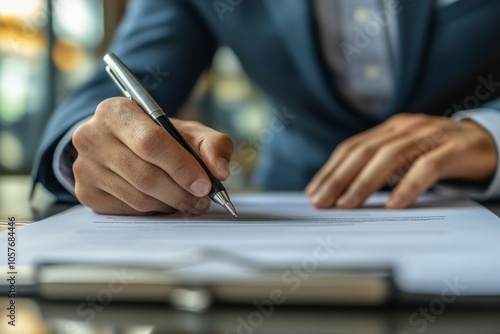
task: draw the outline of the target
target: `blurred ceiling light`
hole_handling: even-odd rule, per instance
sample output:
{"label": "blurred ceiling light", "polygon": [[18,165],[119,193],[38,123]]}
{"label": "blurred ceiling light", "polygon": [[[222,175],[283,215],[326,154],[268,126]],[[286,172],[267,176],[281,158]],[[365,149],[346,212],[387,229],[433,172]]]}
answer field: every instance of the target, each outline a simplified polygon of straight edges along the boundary
{"label": "blurred ceiling light", "polygon": [[0,16],[15,16],[19,17],[28,18],[34,16],[36,12],[41,9],[42,1],[40,0],[0,0]]}

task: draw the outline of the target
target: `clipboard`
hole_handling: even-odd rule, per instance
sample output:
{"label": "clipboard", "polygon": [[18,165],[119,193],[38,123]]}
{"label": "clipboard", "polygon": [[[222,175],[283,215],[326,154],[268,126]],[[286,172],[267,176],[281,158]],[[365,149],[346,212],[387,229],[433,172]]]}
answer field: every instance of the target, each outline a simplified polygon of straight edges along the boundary
{"label": "clipboard", "polygon": [[[385,304],[391,301],[395,293],[391,270],[387,267],[359,268],[353,267],[331,268],[319,268],[309,273],[304,273],[292,282],[284,280],[284,276],[291,268],[272,267],[220,250],[213,250],[189,254],[179,259],[177,263],[166,267],[100,263],[45,263],[38,266],[35,272],[36,292],[39,297],[51,300],[84,300],[90,296],[105,303],[113,301],[128,302],[150,302],[169,303],[174,309],[194,311],[203,311],[216,304],[229,304],[250,305],[258,301],[266,301],[273,304],[325,306],[332,305],[372,306]],[[192,269],[200,265],[207,265],[222,261],[227,264],[240,267],[240,275],[222,278],[218,277],[206,277],[192,274]]]}

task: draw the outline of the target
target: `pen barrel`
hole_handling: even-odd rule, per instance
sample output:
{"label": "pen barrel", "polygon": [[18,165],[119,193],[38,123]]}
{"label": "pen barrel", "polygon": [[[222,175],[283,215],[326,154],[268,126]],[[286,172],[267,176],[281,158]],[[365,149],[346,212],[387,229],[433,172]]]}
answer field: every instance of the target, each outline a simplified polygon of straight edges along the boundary
{"label": "pen barrel", "polygon": [[195,158],[207,174],[210,179],[212,186],[211,190],[208,196],[213,199],[214,196],[219,192],[224,190],[224,188],[220,180],[219,180],[214,176],[212,175],[205,164],[199,156],[185,140],[165,114],[164,114],[154,119],[157,124],[164,129],[188,152]]}

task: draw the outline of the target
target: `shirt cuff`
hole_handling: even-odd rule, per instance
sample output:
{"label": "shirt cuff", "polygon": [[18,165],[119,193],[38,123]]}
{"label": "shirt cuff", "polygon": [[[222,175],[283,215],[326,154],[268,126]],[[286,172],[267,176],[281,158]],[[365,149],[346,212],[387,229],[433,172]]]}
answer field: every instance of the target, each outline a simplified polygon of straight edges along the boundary
{"label": "shirt cuff", "polygon": [[72,137],[77,128],[82,124],[88,121],[93,116],[91,116],[76,124],[63,136],[57,145],[54,152],[52,166],[54,174],[59,183],[71,194],[75,197],[75,181],[72,168],[78,154],[72,143]]}
{"label": "shirt cuff", "polygon": [[[444,182],[437,186],[437,189],[447,191],[449,190],[455,193],[465,194],[477,200],[487,200],[500,197],[500,160],[497,163],[497,169],[492,179],[488,182],[480,183],[481,182],[475,183],[470,182],[466,184],[450,183],[446,183]],[[485,129],[492,137],[495,143],[497,152],[497,157],[500,157],[500,111],[495,109],[486,108],[482,109],[463,111],[453,114],[452,119],[456,121],[467,120],[473,121]]]}

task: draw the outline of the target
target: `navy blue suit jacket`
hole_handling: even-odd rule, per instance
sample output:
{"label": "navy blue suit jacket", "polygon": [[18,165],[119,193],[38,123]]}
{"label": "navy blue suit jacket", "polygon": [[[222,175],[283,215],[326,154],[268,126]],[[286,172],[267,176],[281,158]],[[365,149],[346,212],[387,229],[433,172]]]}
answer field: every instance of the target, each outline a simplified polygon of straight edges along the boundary
{"label": "navy blue suit jacket", "polygon": [[[396,92],[387,109],[378,118],[365,116],[353,110],[332,90],[318,45],[313,11],[309,0],[260,0],[244,1],[222,15],[215,9],[213,0],[131,0],[126,15],[110,49],[118,55],[144,83],[151,82],[151,68],[171,73],[165,80],[149,87],[151,93],[167,113],[173,115],[185,100],[201,72],[209,66],[214,52],[219,45],[227,45],[233,49],[249,76],[268,96],[278,110],[285,109],[295,117],[289,121],[284,131],[276,132],[261,158],[256,174],[256,184],[267,189],[302,189],[328,158],[334,148],[342,141],[383,121],[395,113],[401,112],[449,115],[455,104],[460,104],[468,97],[477,97],[476,89],[483,82],[477,77],[500,82],[500,0],[461,0],[443,8],[437,8],[433,0],[400,0],[397,18],[399,30],[397,57]],[[43,138],[34,168],[34,177],[62,200],[72,199],[55,179],[52,169],[52,155],[58,140],[76,123],[92,114],[99,102],[109,97],[122,96],[101,66],[93,78],[66,98],[51,118]],[[475,102],[500,110],[500,103],[494,100],[500,95],[499,87],[491,87],[477,98],[468,100],[468,107],[476,107]]]}

